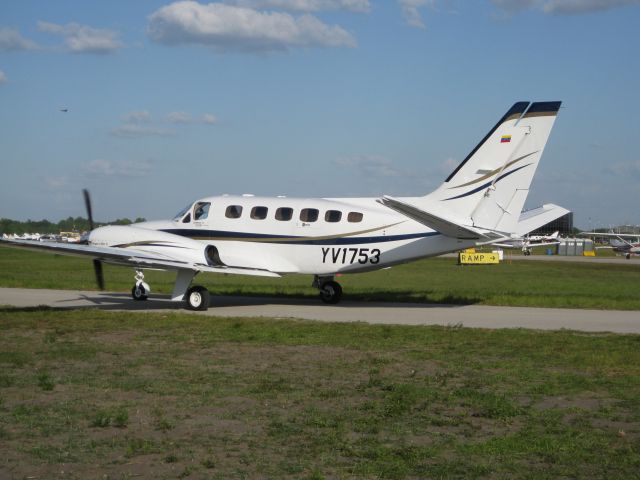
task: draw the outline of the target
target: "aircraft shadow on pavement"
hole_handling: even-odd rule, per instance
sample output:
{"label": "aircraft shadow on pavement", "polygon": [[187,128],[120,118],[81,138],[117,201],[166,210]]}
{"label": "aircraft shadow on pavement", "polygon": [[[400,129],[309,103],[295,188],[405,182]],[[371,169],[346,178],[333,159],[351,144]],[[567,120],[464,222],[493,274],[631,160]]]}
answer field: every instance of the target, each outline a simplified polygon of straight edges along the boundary
{"label": "aircraft shadow on pavement", "polygon": [[[220,308],[272,306],[279,305],[286,307],[315,307],[344,309],[361,308],[414,308],[418,309],[439,308],[455,308],[478,303],[480,299],[463,299],[453,298],[451,302],[435,303],[429,303],[407,302],[401,292],[395,300],[393,296],[385,295],[385,301],[364,299],[347,299],[336,305],[325,305],[315,298],[274,297],[264,296],[212,295],[207,313],[215,314],[216,309]],[[185,311],[183,302],[171,302],[169,295],[153,294],[145,301],[134,301],[128,293],[107,292],[85,293],[83,292],[72,298],[58,300],[54,303],[23,307],[11,306],[0,307],[0,312],[22,312],[56,310],[75,310],[89,308],[108,311],[122,310],[139,312],[168,310],[179,311]]]}
{"label": "aircraft shadow on pavement", "polygon": [[[323,305],[319,299],[276,296],[271,297],[263,296],[212,295],[208,311],[213,314],[217,308],[234,307],[254,307],[280,305],[287,306],[337,308],[342,309],[365,308],[455,308],[478,303],[479,299],[464,299],[452,298],[451,302],[433,303],[407,302],[405,294],[399,293],[395,301],[393,297],[385,296],[385,301],[377,301],[365,299],[347,299],[336,305]],[[162,310],[185,311],[183,302],[171,302],[169,295],[153,294],[145,301],[134,301],[128,293],[108,292],[95,292],[95,294],[80,293],[74,298],[56,301],[55,304],[34,306],[19,307],[9,306],[0,307],[0,312],[19,312],[57,310],[97,309],[107,311],[158,311]]]}

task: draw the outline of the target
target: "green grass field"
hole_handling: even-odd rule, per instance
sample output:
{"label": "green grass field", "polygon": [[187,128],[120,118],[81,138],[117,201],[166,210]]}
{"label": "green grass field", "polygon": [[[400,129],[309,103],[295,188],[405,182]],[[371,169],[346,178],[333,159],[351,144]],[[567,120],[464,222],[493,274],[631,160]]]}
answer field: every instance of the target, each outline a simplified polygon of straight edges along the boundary
{"label": "green grass field", "polygon": [[626,478],[638,478],[640,470],[640,336],[506,330],[495,331],[434,327],[398,327],[275,320],[223,319],[175,313],[163,314],[1,309],[0,314],[0,478],[351,478]]}
{"label": "green grass field", "polygon": [[[636,288],[640,282],[640,266],[584,263],[510,261],[491,266],[457,266],[454,258],[433,258],[366,274],[346,275],[339,278],[345,292],[345,299],[362,300],[403,301],[431,303],[477,304],[546,307],[640,310],[640,297]],[[53,255],[0,247],[0,287],[77,289],[96,289],[91,263],[88,259]],[[197,278],[197,282],[209,288],[214,295],[258,295],[294,297],[317,297],[317,290],[311,287],[312,276],[295,275],[274,279],[240,276],[205,274]],[[133,270],[122,267],[111,267],[106,265],[105,272],[107,290],[129,291],[133,283]],[[148,272],[146,277],[155,292],[170,293],[176,274],[161,272]]]}

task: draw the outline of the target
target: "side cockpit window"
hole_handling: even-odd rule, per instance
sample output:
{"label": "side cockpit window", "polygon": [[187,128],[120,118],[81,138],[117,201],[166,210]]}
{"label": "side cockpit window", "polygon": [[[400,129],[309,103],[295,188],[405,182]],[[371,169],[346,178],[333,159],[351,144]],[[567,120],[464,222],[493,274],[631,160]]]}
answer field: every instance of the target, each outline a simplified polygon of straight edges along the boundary
{"label": "side cockpit window", "polygon": [[188,215],[188,220],[185,216],[186,213],[190,211],[192,204],[193,203],[191,203],[174,216],[173,221],[178,222],[183,221],[183,223],[188,223],[190,220],[190,215]]}
{"label": "side cockpit window", "polygon": [[207,219],[209,211],[211,204],[210,202],[197,202],[194,207],[194,213],[193,215],[194,221],[201,221]]}

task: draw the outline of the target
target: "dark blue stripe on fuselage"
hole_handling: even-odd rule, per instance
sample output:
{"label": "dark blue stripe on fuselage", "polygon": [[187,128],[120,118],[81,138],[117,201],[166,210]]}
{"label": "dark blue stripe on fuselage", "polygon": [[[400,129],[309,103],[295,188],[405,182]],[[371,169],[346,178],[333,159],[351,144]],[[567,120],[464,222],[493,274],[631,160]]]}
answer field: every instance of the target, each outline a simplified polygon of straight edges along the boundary
{"label": "dark blue stripe on fuselage", "polygon": [[377,243],[424,238],[437,235],[441,235],[437,232],[428,232],[398,235],[357,237],[344,237],[315,239],[314,237],[294,236],[284,237],[280,235],[264,234],[213,230],[197,229],[165,229],[164,232],[191,238],[198,240],[236,240],[240,241],[244,240],[262,243],[300,245],[347,245]]}
{"label": "dark blue stripe on fuselage", "polygon": [[[471,195],[480,191],[488,187],[492,184],[493,180],[492,180],[468,192],[454,197],[448,198],[445,200],[450,200],[462,198]],[[522,166],[509,172],[504,174],[498,178],[495,182],[496,183],[510,175],[530,165],[531,163]]]}

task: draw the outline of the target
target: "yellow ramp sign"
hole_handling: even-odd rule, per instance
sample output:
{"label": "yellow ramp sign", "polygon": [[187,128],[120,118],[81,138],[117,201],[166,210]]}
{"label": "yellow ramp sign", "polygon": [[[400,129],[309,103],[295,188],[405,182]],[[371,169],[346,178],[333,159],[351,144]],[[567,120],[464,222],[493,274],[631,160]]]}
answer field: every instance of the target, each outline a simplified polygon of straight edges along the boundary
{"label": "yellow ramp sign", "polygon": [[463,265],[476,265],[495,264],[499,264],[499,255],[496,253],[470,253],[460,252],[459,255],[459,263]]}

